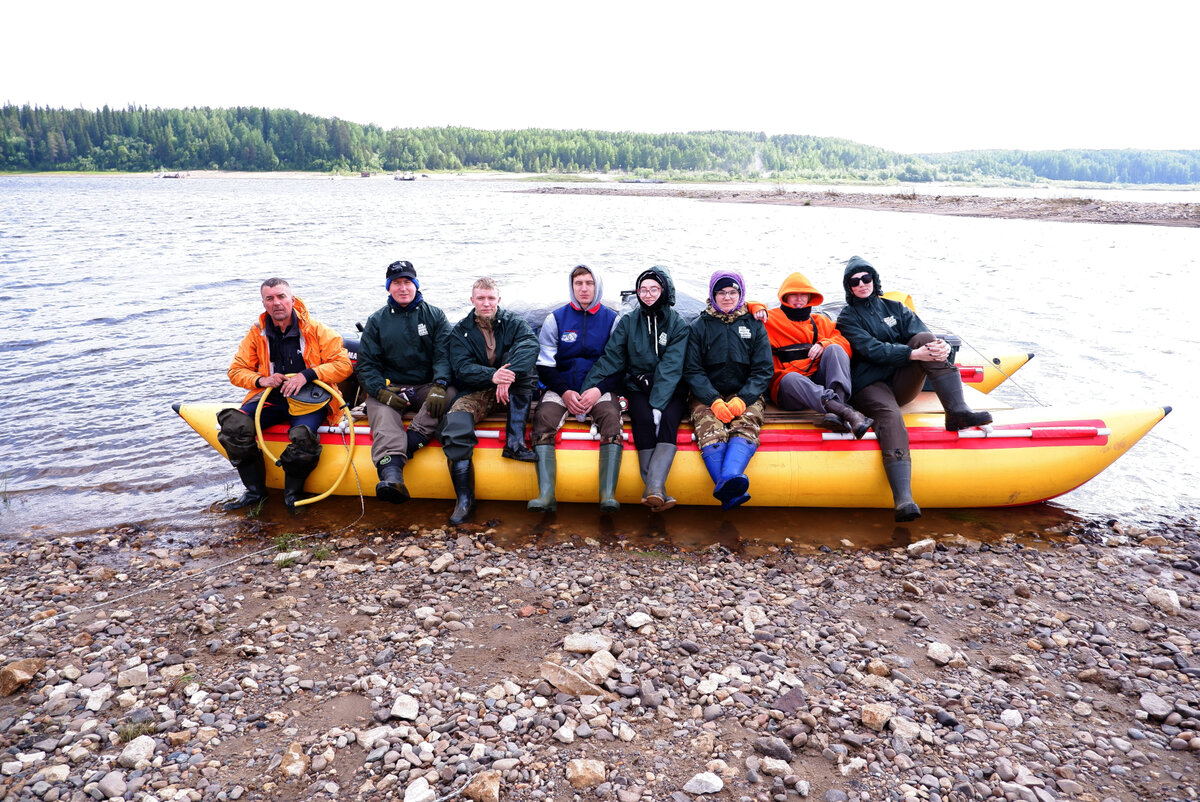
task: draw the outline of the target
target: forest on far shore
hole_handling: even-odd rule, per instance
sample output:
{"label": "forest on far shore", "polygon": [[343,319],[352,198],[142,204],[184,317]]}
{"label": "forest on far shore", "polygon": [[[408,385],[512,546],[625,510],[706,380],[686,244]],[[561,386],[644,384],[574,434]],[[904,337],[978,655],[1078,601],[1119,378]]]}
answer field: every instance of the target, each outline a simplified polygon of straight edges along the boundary
{"label": "forest on far shore", "polygon": [[135,172],[195,170],[274,171],[441,171],[484,170],[539,173],[598,172],[708,181],[770,179],[779,181],[1026,182],[1051,181],[1173,185],[1200,184],[1200,150],[1069,150],[1047,151],[990,150],[929,154],[903,154],[839,138],[726,131],[657,134],[579,130],[526,129],[497,131],[455,127],[385,129],[332,118],[321,118],[291,110],[252,107],[168,109],[133,107],[92,111],[6,105],[0,108],[0,171],[112,171]]}

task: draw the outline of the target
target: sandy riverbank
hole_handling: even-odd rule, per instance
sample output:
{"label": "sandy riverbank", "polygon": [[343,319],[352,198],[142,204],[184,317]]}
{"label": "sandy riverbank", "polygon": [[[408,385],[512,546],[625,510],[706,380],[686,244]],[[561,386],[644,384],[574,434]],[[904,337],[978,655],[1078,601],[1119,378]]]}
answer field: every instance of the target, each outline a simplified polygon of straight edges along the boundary
{"label": "sandy riverbank", "polygon": [[932,195],[903,192],[888,194],[834,190],[823,191],[775,189],[771,190],[691,188],[662,184],[607,184],[597,185],[537,187],[528,191],[539,194],[564,194],[658,196],[736,203],[757,203],[809,207],[828,207],[961,216],[1072,222],[1200,227],[1200,203],[1162,203],[1119,201],[1099,201],[1088,198],[1006,198],[971,195]]}
{"label": "sandy riverbank", "polygon": [[473,800],[618,800],[622,802],[844,800],[1191,800],[1200,794],[1200,546],[1193,521],[1154,532],[1084,521],[1032,543],[1008,535],[986,544],[951,534],[891,549],[766,550],[755,557],[714,546],[695,551],[645,551],[634,541],[600,544],[585,533],[504,549],[487,530],[309,533],[273,548],[251,533],[248,545],[167,547],[172,538],[123,528],[85,539],[18,544],[0,557],[0,728],[0,797],[13,800],[401,799],[424,802],[462,795]]}

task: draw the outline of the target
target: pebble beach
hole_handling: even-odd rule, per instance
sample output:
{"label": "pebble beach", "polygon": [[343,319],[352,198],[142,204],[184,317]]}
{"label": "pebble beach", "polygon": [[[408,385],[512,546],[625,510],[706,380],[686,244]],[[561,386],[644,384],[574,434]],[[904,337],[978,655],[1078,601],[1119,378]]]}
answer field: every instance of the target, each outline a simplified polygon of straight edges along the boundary
{"label": "pebble beach", "polygon": [[599,542],[586,532],[568,532],[555,544],[500,546],[492,528],[311,532],[267,542],[253,534],[228,546],[174,544],[168,533],[113,528],[89,537],[19,541],[0,557],[0,795],[7,800],[449,800],[779,800],[1191,800],[1200,792],[1200,541],[1195,520],[1150,531],[1110,521],[1079,522],[1034,538],[1010,534],[985,543],[950,533],[887,549],[776,547],[745,555],[717,545],[692,550],[649,548],[635,540]]}

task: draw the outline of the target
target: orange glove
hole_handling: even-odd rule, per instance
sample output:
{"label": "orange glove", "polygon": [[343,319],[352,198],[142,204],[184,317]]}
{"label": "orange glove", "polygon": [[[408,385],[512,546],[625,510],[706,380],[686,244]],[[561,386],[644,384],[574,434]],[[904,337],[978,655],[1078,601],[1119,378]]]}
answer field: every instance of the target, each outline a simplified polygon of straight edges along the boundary
{"label": "orange glove", "polygon": [[734,415],[730,408],[723,399],[719,398],[712,403],[710,407],[715,416],[723,423],[728,424],[733,420]]}
{"label": "orange glove", "polygon": [[747,409],[745,402],[740,397],[736,396],[734,398],[727,402],[727,407],[735,418],[743,414]]}

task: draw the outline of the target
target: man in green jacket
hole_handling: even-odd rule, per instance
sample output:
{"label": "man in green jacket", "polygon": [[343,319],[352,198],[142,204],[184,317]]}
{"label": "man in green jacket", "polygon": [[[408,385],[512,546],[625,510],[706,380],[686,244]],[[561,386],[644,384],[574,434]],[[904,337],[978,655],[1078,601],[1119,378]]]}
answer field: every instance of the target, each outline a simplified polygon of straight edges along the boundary
{"label": "man in green jacket", "polygon": [[453,383],[460,393],[447,413],[441,439],[456,497],[456,505],[449,521],[451,525],[462,524],[474,509],[475,485],[472,458],[477,441],[474,426],[499,405],[508,405],[508,420],[502,457],[525,462],[536,462],[536,454],[525,445],[525,428],[537,383],[535,365],[539,350],[537,339],[529,325],[520,315],[499,308],[500,296],[495,281],[485,277],[474,282],[471,297],[473,311],[455,325],[450,334],[448,351],[454,374]]}
{"label": "man in green jacket", "polygon": [[[409,494],[403,480],[403,469],[408,459],[429,441],[456,392],[449,385],[451,374],[447,350],[449,324],[442,310],[424,301],[412,262],[401,260],[388,265],[384,284],[390,296],[386,304],[368,318],[359,347],[357,369],[358,382],[367,396],[365,406],[373,437],[372,458],[378,471],[377,497],[397,504],[408,500]],[[417,410],[406,432],[401,415],[408,409]]]}

